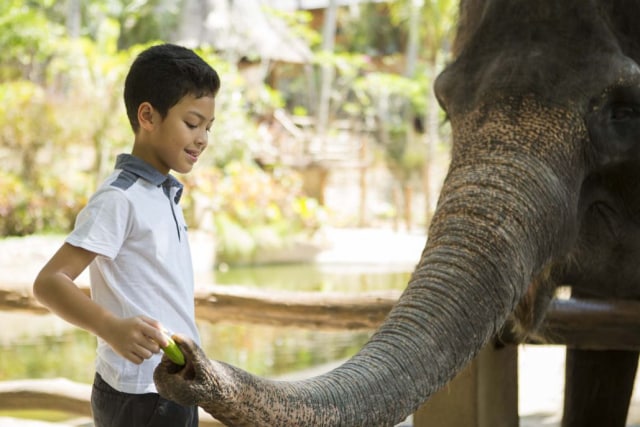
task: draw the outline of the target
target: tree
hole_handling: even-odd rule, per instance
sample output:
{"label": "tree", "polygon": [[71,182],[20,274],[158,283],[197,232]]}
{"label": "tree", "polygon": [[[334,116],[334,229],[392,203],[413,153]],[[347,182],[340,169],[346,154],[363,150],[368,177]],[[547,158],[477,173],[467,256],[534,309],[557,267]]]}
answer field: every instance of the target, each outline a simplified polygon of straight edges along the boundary
{"label": "tree", "polygon": [[[419,125],[409,129],[407,139],[421,138],[424,146],[424,160],[422,170],[422,186],[425,197],[425,210],[426,225],[428,226],[432,213],[432,205],[434,201],[431,195],[431,182],[430,178],[432,161],[434,154],[441,139],[439,127],[440,109],[432,89],[438,71],[448,56],[455,23],[455,8],[459,2],[452,0],[404,0],[391,4],[391,15],[393,22],[407,22],[408,34],[406,47],[404,75],[410,79],[425,78],[430,84],[424,86],[427,102],[420,108],[412,112],[413,117],[406,117],[407,123],[415,123]],[[410,210],[410,204],[405,200],[405,206]],[[409,192],[405,189],[405,199],[409,196]],[[408,140],[408,146],[413,143]]]}
{"label": "tree", "polygon": [[[401,188],[402,197],[398,196],[395,205],[402,208],[407,227],[411,227],[411,188],[416,177],[422,177],[422,186],[426,201],[426,218],[428,223],[432,204],[429,184],[430,166],[435,150],[441,139],[439,126],[440,110],[431,89],[438,69],[445,59],[452,34],[455,2],[451,0],[403,0],[394,2],[366,3],[359,6],[356,13],[342,13],[338,32],[339,34],[333,62],[326,58],[322,58],[323,64],[333,64],[337,71],[333,87],[333,104],[353,117],[360,115],[364,120],[376,124],[377,141],[384,151],[389,165]],[[340,56],[347,56],[347,52],[352,58],[361,57],[361,65],[368,64],[365,68],[359,68],[353,73],[345,72],[347,68],[339,69]],[[342,85],[341,79],[350,82]]]}
{"label": "tree", "polygon": [[24,78],[37,83],[43,83],[46,73],[46,69],[52,55],[56,48],[55,39],[64,33],[64,27],[48,20],[46,15],[40,8],[28,7],[24,0],[4,0],[0,5],[0,51],[2,51],[2,60],[0,64],[0,81]]}

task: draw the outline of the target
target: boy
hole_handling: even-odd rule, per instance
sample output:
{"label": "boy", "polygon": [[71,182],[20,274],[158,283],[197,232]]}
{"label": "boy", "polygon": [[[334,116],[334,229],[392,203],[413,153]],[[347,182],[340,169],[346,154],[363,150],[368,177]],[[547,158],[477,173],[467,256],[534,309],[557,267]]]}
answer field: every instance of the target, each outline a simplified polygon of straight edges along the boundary
{"label": "boy", "polygon": [[[191,50],[170,43],[148,48],[135,59],[125,80],[124,97],[128,117],[135,135],[131,154],[119,154],[113,173],[100,187],[77,217],[75,227],[62,246],[43,268],[35,280],[33,290],[37,299],[60,317],[96,335],[98,339],[96,370],[91,399],[95,427],[180,426],[198,426],[197,407],[184,407],[158,396],[153,381],[153,372],[161,357],[160,348],[169,344],[161,331],[165,328],[199,340],[194,317],[193,273],[185,223],[178,201],[183,187],[169,172],[188,173],[208,145],[208,133],[214,120],[215,98],[220,86],[218,73]],[[79,290],[74,281],[86,266],[90,267],[91,299]]]}

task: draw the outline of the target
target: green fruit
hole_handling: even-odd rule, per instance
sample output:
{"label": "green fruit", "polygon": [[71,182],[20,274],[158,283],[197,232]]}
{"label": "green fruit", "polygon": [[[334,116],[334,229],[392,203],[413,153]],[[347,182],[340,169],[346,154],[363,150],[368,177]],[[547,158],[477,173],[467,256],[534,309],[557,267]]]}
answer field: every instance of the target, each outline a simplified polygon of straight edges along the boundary
{"label": "green fruit", "polygon": [[174,363],[178,365],[185,365],[185,360],[183,354],[173,339],[169,335],[165,333],[165,336],[169,343],[166,347],[162,348],[163,351],[168,358]]}

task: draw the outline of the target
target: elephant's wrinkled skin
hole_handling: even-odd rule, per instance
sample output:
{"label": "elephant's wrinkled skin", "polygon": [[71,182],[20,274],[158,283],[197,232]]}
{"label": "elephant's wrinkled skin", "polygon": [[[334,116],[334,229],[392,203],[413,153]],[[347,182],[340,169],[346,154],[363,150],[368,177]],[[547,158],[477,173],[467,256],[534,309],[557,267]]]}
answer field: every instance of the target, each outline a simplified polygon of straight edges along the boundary
{"label": "elephant's wrinkled skin", "polygon": [[[559,284],[574,284],[573,293],[585,297],[639,298],[640,199],[640,1],[623,0],[462,0],[454,61],[441,73],[434,88],[453,128],[452,159],[422,257],[404,293],[384,323],[358,354],[340,367],[324,375],[301,382],[270,382],[219,362],[211,362],[189,342],[179,341],[187,353],[188,365],[181,371],[165,360],[155,373],[160,393],[179,402],[197,404],[228,425],[259,426],[390,426],[404,419],[448,381],[501,329],[517,307],[516,331],[531,331],[543,316],[553,290]],[[563,426],[623,426],[630,390],[621,391],[627,396],[611,395],[607,387],[625,377],[628,390],[637,366],[636,352],[574,352],[569,353],[566,413]],[[586,374],[602,374],[596,387],[575,385]],[[591,397],[579,394],[582,389],[591,392]],[[615,365],[616,373],[606,371]]]}

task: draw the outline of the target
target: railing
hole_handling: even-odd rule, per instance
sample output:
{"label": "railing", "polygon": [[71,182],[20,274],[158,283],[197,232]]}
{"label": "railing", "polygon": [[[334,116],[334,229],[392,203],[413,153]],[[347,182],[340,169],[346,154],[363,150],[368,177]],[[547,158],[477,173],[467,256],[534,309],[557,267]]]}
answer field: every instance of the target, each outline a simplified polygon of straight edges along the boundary
{"label": "railing", "polygon": [[[197,289],[195,297],[196,317],[213,323],[221,321],[266,324],[277,326],[294,326],[324,329],[375,329],[380,325],[400,295],[402,291],[384,291],[353,294],[349,293],[331,293],[272,291],[236,286],[211,285]],[[640,302],[624,300],[555,299],[552,303],[542,328],[549,341],[544,344],[561,344],[580,348],[634,350],[640,349]],[[35,300],[30,291],[13,289],[0,290],[0,311],[18,310],[46,314],[46,309]],[[89,288],[82,288],[85,293],[89,294]]]}
{"label": "railing", "polygon": [[[324,329],[374,329],[380,324],[400,295],[400,291],[382,291],[363,294],[274,291],[236,286],[209,285],[197,289],[195,297],[196,318],[214,323],[220,321],[265,324],[277,326],[294,326]],[[37,314],[47,313],[46,309],[36,301],[30,291],[19,287],[14,287],[0,291],[0,310],[7,311],[16,310],[27,311]],[[90,292],[86,286],[82,289],[88,296]]]}
{"label": "railing", "polygon": [[[519,427],[518,398],[518,357],[517,344],[496,346],[491,343],[484,348],[477,357],[440,392],[431,397],[414,415],[414,427],[438,426],[443,427]],[[640,350],[640,302],[621,300],[604,300],[558,299],[553,301],[541,329],[547,339],[544,343],[536,342],[531,344],[554,344],[589,350]]]}

